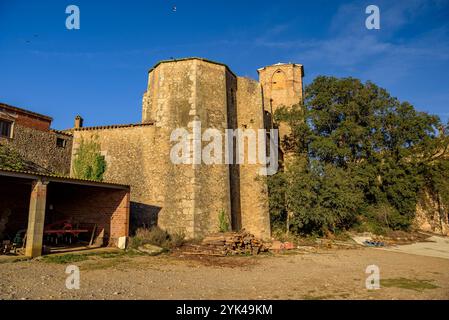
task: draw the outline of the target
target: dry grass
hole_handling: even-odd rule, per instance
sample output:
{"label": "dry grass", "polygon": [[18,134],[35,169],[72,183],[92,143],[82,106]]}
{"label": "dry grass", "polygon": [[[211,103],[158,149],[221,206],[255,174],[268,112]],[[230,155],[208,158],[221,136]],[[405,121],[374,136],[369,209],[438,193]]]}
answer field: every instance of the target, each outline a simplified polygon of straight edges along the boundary
{"label": "dry grass", "polygon": [[397,278],[393,278],[391,279],[387,279],[381,280],[381,286],[386,287],[392,287],[411,290],[421,292],[427,289],[434,289],[439,288],[438,286],[431,283],[434,280],[421,280],[417,279]]}
{"label": "dry grass", "polygon": [[178,233],[169,233],[163,230],[158,227],[154,227],[150,228],[141,228],[137,229],[136,234],[131,238],[130,243],[130,247],[136,249],[140,246],[146,244],[150,244],[155,245],[161,247],[165,249],[170,249],[175,248],[181,246],[185,241],[185,234],[180,232]]}

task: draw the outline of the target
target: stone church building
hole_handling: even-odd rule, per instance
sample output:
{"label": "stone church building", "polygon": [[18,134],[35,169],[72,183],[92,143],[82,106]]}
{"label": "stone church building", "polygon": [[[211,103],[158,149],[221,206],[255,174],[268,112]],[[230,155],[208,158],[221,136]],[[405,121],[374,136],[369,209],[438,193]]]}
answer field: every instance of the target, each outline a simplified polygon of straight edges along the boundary
{"label": "stone church building", "polygon": [[[181,127],[186,130],[188,143],[203,148],[212,143],[203,136],[211,128],[220,135],[237,129],[257,132],[257,153],[263,157],[279,147],[270,147],[270,141],[279,139],[269,131],[273,128],[272,114],[280,105],[290,106],[302,100],[304,68],[300,64],[282,63],[258,69],[259,81],[235,75],[226,65],[200,58],[160,61],[149,71],[147,88],[143,95],[141,123],[85,127],[80,116],[76,117],[74,127],[63,131],[51,129],[51,117],[5,104],[0,102],[0,150],[15,150],[26,163],[26,167],[19,170],[4,167],[0,168],[0,240],[11,238],[22,230],[28,229],[27,255],[34,256],[41,254],[45,226],[62,219],[95,225],[91,235],[97,242],[113,244],[137,228],[157,225],[170,232],[184,233],[187,238],[200,237],[219,230],[219,216],[226,215],[233,230],[245,229],[263,239],[270,238],[270,224],[267,183],[260,170],[269,167],[263,163],[248,161],[254,149],[249,150],[249,137],[231,136],[233,159],[227,162],[176,164],[170,155],[173,147],[172,133]],[[74,178],[75,161],[82,141],[95,141],[107,163],[102,182]],[[202,124],[199,137],[194,132],[196,123]],[[280,135],[287,133],[281,126]],[[245,161],[236,161],[242,156]],[[276,156],[274,163],[279,164]]]}
{"label": "stone church building", "polygon": [[183,232],[190,238],[218,231],[218,218],[221,211],[227,214],[234,230],[245,229],[262,238],[270,238],[270,224],[267,187],[263,179],[258,178],[260,165],[252,164],[174,164],[170,158],[170,149],[173,144],[170,140],[171,132],[177,128],[191,128],[193,121],[200,121],[202,128],[215,128],[223,132],[227,129],[260,129],[272,127],[271,114],[281,105],[289,106],[300,102],[303,90],[302,81],[304,73],[302,64],[282,63],[258,69],[259,81],[235,75],[226,65],[200,58],[187,58],[175,60],[161,61],[149,70],[147,89],[143,96],[141,124],[83,127],[80,117],[75,122],[75,128],[67,131],[73,133],[72,164],[81,140],[95,139],[99,144],[107,164],[103,181],[131,185],[131,226],[139,226],[157,223],[161,228],[177,232]]}
{"label": "stone church building", "polygon": [[[223,135],[230,129],[253,130],[265,129],[261,136],[264,141],[257,143],[259,154],[268,154],[275,148],[280,153],[276,163],[284,157],[280,148],[271,146],[271,141],[282,139],[288,132],[288,127],[277,126],[272,117],[277,108],[301,103],[303,96],[303,65],[291,63],[280,63],[258,69],[259,81],[235,75],[226,65],[200,58],[159,61],[148,73],[148,84],[142,100],[142,118],[140,123],[85,127],[80,116],[76,116],[74,127],[61,131],[51,129],[52,118],[0,102],[0,161],[5,146],[14,150],[25,160],[27,167],[20,170],[0,168],[0,240],[10,238],[22,230],[28,229],[27,255],[34,256],[41,254],[44,227],[56,220],[66,219],[95,225],[91,239],[100,244],[117,244],[118,239],[127,236],[137,228],[156,225],[170,232],[184,233],[190,239],[219,231],[219,217],[225,213],[233,230],[244,229],[263,239],[271,238],[267,180],[260,174],[263,164],[249,161],[237,162],[236,157],[250,158],[249,139],[232,136],[234,161],[209,164],[193,162],[187,164],[174,162],[171,156],[174,143],[172,133],[180,128],[186,129],[188,144],[200,146],[202,151],[212,142],[204,138],[204,131],[211,129]],[[107,163],[102,182],[74,178],[74,164],[82,141],[95,141]],[[429,197],[428,202],[418,202],[416,223],[419,229],[448,234],[447,220],[443,225],[434,204]],[[195,123],[201,123],[200,136],[195,135]],[[271,136],[271,128],[279,129],[279,138]]]}

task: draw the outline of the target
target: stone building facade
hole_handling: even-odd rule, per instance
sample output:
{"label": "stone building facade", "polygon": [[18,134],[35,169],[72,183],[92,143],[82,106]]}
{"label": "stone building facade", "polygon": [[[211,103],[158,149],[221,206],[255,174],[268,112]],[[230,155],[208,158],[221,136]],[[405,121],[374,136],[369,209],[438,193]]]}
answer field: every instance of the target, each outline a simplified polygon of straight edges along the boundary
{"label": "stone building facade", "polygon": [[19,153],[27,163],[29,170],[46,173],[54,173],[64,175],[68,175],[70,172],[72,141],[72,137],[70,133],[49,129],[53,118],[2,103],[0,103],[0,125],[1,129],[0,136],[0,144],[6,145]]}
{"label": "stone building facade", "polygon": [[[264,177],[260,175],[261,164],[247,161],[236,163],[238,138],[232,137],[233,164],[224,162],[211,164],[200,163],[176,164],[170,156],[175,143],[171,138],[175,129],[184,128],[189,132],[189,143],[200,146],[202,150],[210,144],[210,139],[196,136],[193,128],[197,122],[201,124],[201,134],[211,128],[225,135],[227,129],[264,129],[279,128],[279,140],[289,133],[288,126],[277,127],[271,117],[278,108],[298,104],[303,100],[303,84],[304,70],[302,64],[280,63],[258,69],[259,81],[235,75],[227,65],[199,58],[188,58],[176,60],[161,61],[149,70],[147,88],[143,95],[141,123],[90,127],[83,127],[83,118],[76,116],[74,128],[62,131],[50,130],[52,118],[0,103],[0,144],[5,144],[15,149],[41,173],[73,174],[73,163],[82,140],[96,140],[107,163],[104,182],[130,186],[130,194],[125,195],[130,201],[130,222],[126,214],[113,215],[115,228],[110,228],[111,235],[125,233],[138,227],[157,225],[171,232],[183,232],[189,239],[218,231],[220,213],[227,215],[233,230],[245,229],[262,238],[270,238],[270,221],[268,203],[268,190]],[[425,192],[417,207],[416,228],[449,235],[448,218],[442,216],[438,202]],[[80,193],[79,198],[65,201],[79,208],[78,212],[67,211],[73,216],[81,215],[84,220],[95,219],[95,212],[106,213],[105,205],[95,206],[96,199]],[[279,150],[279,160],[288,170],[288,155]],[[249,157],[249,151],[245,147],[243,156],[246,161]],[[109,229],[107,216],[104,221],[105,229]],[[128,207],[123,204],[122,212],[128,212]],[[268,146],[268,134],[262,144]],[[118,199],[125,202],[120,190]],[[0,208],[7,206],[0,201]],[[242,143],[247,146],[249,138]],[[112,204],[110,212],[116,209]]]}
{"label": "stone building facade", "polygon": [[[191,133],[190,138],[193,144],[198,143],[203,149],[209,142],[195,136],[192,127],[199,122],[203,133],[206,128],[216,129],[225,135],[225,129],[259,129],[270,128],[266,115],[281,105],[292,105],[301,101],[303,69],[299,64],[279,64],[259,69],[260,82],[235,75],[226,65],[199,58],[188,58],[177,60],[161,61],[149,71],[147,89],[143,96],[141,124],[94,127],[79,126],[68,131],[73,135],[72,164],[81,139],[96,139],[108,164],[104,177],[105,181],[131,185],[131,225],[138,226],[155,224],[172,232],[182,232],[189,238],[201,236],[218,230],[219,213],[225,213],[235,230],[243,228],[262,238],[270,238],[270,221],[268,209],[268,190],[263,178],[259,176],[261,165],[248,162],[241,163],[189,164],[175,164],[169,156],[174,142],[169,139],[175,129],[184,128]],[[232,149],[235,157],[237,141],[234,137]],[[249,155],[245,148],[245,159]]]}

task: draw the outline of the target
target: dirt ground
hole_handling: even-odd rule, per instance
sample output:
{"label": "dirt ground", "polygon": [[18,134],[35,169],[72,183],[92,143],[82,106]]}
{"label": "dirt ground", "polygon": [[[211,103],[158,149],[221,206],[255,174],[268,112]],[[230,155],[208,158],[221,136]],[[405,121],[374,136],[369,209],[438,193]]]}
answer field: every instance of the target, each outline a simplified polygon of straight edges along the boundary
{"label": "dirt ground", "polygon": [[[268,255],[253,257],[190,257],[181,255],[165,254],[157,256],[131,256],[127,254],[103,254],[91,255],[83,261],[55,261],[51,259],[0,263],[0,299],[7,299],[449,299],[449,259],[421,256],[369,248],[332,249],[309,252],[288,252],[288,254]],[[381,288],[377,290],[368,290],[365,286],[367,266],[375,264],[380,268]],[[67,290],[65,283],[68,276],[65,272],[68,264],[77,265],[80,269],[80,289]]]}

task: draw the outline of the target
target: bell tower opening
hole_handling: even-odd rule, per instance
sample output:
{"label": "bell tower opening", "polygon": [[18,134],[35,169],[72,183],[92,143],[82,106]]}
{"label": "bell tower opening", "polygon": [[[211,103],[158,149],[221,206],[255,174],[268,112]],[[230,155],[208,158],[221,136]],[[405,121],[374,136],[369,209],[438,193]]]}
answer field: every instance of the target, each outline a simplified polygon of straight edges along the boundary
{"label": "bell tower opening", "polygon": [[277,69],[272,76],[271,85],[271,89],[274,90],[284,90],[286,87],[286,77],[285,72],[281,71],[283,70]]}

